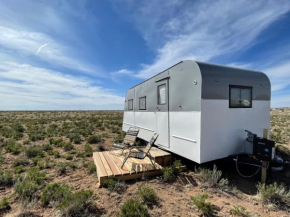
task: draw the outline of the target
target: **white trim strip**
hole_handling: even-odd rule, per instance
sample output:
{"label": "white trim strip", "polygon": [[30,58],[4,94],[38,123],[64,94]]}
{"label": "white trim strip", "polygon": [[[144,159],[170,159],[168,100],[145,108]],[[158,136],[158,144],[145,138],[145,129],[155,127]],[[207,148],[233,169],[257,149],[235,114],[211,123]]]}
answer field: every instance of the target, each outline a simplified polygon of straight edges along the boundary
{"label": "white trim strip", "polygon": [[188,141],[195,143],[196,143],[196,140],[193,140],[186,138],[174,135],[171,136],[177,138]]}
{"label": "white trim strip", "polygon": [[124,124],[125,124],[139,128],[153,132],[155,131],[147,128],[146,128],[134,125],[127,123],[124,122]]}

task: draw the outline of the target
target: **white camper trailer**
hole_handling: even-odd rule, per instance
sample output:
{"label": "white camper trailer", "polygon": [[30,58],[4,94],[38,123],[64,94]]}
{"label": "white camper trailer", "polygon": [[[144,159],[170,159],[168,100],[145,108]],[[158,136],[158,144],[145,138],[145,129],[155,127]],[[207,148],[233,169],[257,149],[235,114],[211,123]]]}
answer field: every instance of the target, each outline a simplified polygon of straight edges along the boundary
{"label": "white camper trailer", "polygon": [[140,129],[138,137],[148,141],[154,132],[159,134],[156,144],[161,148],[182,156],[198,163],[202,163],[226,157],[233,154],[240,153],[244,151],[245,130],[249,130],[259,135],[263,135],[263,129],[269,129],[270,125],[270,104],[271,88],[269,79],[265,74],[260,72],[236,68],[205,63],[189,60],[185,60],[169,68],[149,79],[129,89],[125,98],[125,104],[123,124],[123,130],[127,131],[129,127],[134,126]]}

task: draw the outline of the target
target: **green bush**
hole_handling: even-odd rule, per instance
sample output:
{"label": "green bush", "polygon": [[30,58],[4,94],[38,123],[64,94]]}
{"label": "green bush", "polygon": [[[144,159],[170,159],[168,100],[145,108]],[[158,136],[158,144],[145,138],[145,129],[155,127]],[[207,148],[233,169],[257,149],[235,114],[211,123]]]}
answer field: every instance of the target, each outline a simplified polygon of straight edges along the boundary
{"label": "green bush", "polygon": [[23,172],[24,171],[23,166],[24,165],[20,165],[15,167],[14,168],[14,172],[15,174],[19,174]]}
{"label": "green bush", "polygon": [[117,180],[114,176],[110,176],[103,182],[102,187],[103,187],[107,189],[112,192],[114,191],[115,192],[119,193],[119,194],[124,192],[126,190],[126,186],[124,182],[121,182]]}
{"label": "green bush", "polygon": [[163,178],[163,181],[168,182],[173,181],[175,179],[174,170],[172,167],[164,167],[163,169],[162,167],[162,172],[163,176],[162,174]]}
{"label": "green bush", "polygon": [[137,193],[143,202],[144,203],[150,206],[157,203],[157,199],[158,199],[156,194],[154,190],[155,189],[153,189],[148,186],[144,184],[142,184],[138,186],[138,188]]}
{"label": "green bush", "polygon": [[27,157],[29,158],[33,158],[39,156],[39,157],[43,157],[44,156],[44,152],[42,148],[43,147],[38,146],[34,145],[36,146],[33,146],[26,148],[25,152]]}
{"label": "green bush", "polygon": [[70,133],[69,132],[68,137],[70,140],[70,142],[72,142],[76,144],[80,144],[81,142],[81,136],[77,133]]}
{"label": "green bush", "polygon": [[84,148],[84,153],[86,157],[92,157],[93,155],[93,151],[92,147],[88,144],[86,144]]}
{"label": "green bush", "polygon": [[251,216],[250,212],[246,211],[246,209],[244,207],[240,206],[235,206],[231,209],[231,213],[236,216],[246,217],[250,217]]}
{"label": "green bush", "polygon": [[14,167],[21,166],[19,165],[25,166],[29,164],[29,160],[25,158],[18,158],[13,161],[13,165]]}
{"label": "green bush", "polygon": [[101,141],[101,137],[97,135],[92,135],[94,136],[90,136],[87,140],[89,144],[95,144],[100,142]]}
{"label": "green bush", "polygon": [[53,151],[54,158],[60,158],[61,157],[59,151],[55,150],[57,151]]}
{"label": "green bush", "polygon": [[63,147],[63,149],[67,152],[75,148],[74,147],[69,141],[68,143],[64,143],[62,147]]}
{"label": "green bush", "polygon": [[73,216],[71,217],[78,216],[87,216],[91,205],[93,195],[93,191],[89,190],[79,190],[81,191],[77,191],[74,193],[69,194],[60,202],[59,206],[58,206],[63,216]]}
{"label": "green bush", "polygon": [[192,199],[193,203],[199,211],[201,211],[203,215],[208,216],[212,216],[214,211],[214,207],[213,206],[210,202],[206,202],[207,197],[208,199],[208,194],[200,194],[196,196],[191,196],[191,201]]}
{"label": "green bush", "polygon": [[1,170],[0,173],[0,186],[12,186],[14,182],[13,172],[10,170]]}
{"label": "green bush", "polygon": [[20,144],[15,142],[15,140],[9,139],[6,143],[5,147],[6,151],[11,153],[15,155],[20,153],[21,151],[21,146]]}
{"label": "green bush", "polygon": [[54,150],[53,149],[53,148],[50,144],[46,144],[44,145],[43,146],[43,150],[47,152],[50,151]]}
{"label": "green bush", "polygon": [[8,198],[7,197],[3,197],[1,201],[0,202],[0,210],[3,209],[1,210],[6,209],[10,209],[11,208],[9,202]]}
{"label": "green bush", "polygon": [[122,217],[148,217],[150,216],[147,208],[144,206],[136,199],[130,198],[132,199],[128,199],[122,206],[119,213],[118,212],[117,216]]}
{"label": "green bush", "polygon": [[275,183],[267,185],[266,185],[262,183],[258,183],[256,186],[258,190],[258,195],[263,203],[268,204],[273,204],[281,208],[284,207],[289,207],[290,205],[290,191],[288,191],[284,185],[280,185],[275,182]]}
{"label": "green bush", "polygon": [[68,184],[64,183],[54,183],[49,185],[44,189],[44,190],[41,195],[41,197],[40,199],[43,205],[45,206],[50,204],[51,203],[60,203],[66,196],[70,194],[72,189],[71,188]]}
{"label": "green bush", "polygon": [[96,173],[96,167],[94,163],[90,162],[88,163],[84,163],[84,167],[87,169],[90,174]]}
{"label": "green bush", "polygon": [[68,167],[74,170],[75,168],[76,170],[77,166],[75,163],[71,162],[60,162],[57,166],[56,171],[57,175],[65,175],[67,172]]}
{"label": "green bush", "polygon": [[15,193],[18,195],[21,200],[27,200],[29,201],[34,198],[35,194],[35,192],[41,188],[44,185],[45,175],[46,177],[45,173],[41,172],[40,172],[38,168],[29,168],[25,173],[21,174],[21,175],[18,180],[14,186]]}

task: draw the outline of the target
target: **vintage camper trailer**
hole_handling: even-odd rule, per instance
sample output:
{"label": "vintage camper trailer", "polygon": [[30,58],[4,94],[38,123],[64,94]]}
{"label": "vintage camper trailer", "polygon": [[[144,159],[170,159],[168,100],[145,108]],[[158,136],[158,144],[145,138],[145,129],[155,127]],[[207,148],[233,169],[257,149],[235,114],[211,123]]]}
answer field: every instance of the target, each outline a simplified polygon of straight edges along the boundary
{"label": "vintage camper trailer", "polygon": [[263,135],[263,129],[269,129],[270,125],[270,105],[271,87],[269,79],[264,73],[260,72],[236,68],[205,63],[189,60],[185,60],[169,68],[147,80],[129,89],[125,98],[125,104],[123,126],[123,130],[127,131],[129,127],[135,126],[140,129],[138,137],[148,141],[154,132],[159,134],[156,144],[161,148],[182,156],[198,163],[202,163],[226,157],[233,154],[244,152],[244,142],[246,135],[245,130],[250,130],[258,135]]}

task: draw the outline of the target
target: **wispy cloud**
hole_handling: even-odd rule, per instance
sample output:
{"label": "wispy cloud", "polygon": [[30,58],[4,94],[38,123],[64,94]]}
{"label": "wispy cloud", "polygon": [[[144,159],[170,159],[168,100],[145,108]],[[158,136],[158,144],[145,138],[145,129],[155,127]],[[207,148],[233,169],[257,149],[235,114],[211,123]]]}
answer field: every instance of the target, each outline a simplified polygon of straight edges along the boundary
{"label": "wispy cloud", "polygon": [[156,57],[151,64],[145,64],[141,65],[141,69],[134,75],[143,78],[147,78],[184,59],[193,59],[201,61],[209,61],[214,58],[225,54],[229,54],[244,50],[257,43],[256,39],[266,28],[277,20],[283,15],[289,11],[290,7],[289,1],[258,1],[237,1],[216,1],[212,2],[204,1],[193,1],[174,0],[170,1],[147,1],[141,7],[134,4],[130,4],[133,15],[132,19],[139,28],[144,37],[149,43],[155,45],[156,39],[161,46],[156,48]]}
{"label": "wispy cloud", "polygon": [[46,44],[42,44],[38,49],[36,53],[36,55],[45,47],[50,43],[44,43]]}
{"label": "wispy cloud", "polygon": [[88,79],[86,78],[77,77],[41,68],[36,67],[26,64],[20,64],[8,62],[1,62],[0,67],[0,87],[1,85],[0,96],[2,102],[0,106],[0,110],[36,109],[34,108],[43,109],[103,109],[107,108],[116,109],[120,108],[124,102],[124,98],[117,95],[110,90],[97,86]]}
{"label": "wispy cloud", "polygon": [[[25,31],[14,29],[9,28],[4,26],[0,26],[0,45],[8,50],[8,53],[14,52],[14,54],[23,55],[27,56],[35,54],[35,50],[38,55],[37,56],[40,60],[45,61],[56,66],[58,66],[87,73],[96,75],[97,76],[103,76],[101,68],[92,65],[81,61],[77,58],[72,55],[75,53],[74,49],[61,44],[49,36],[43,33],[37,32]],[[47,48],[42,50],[45,46]]]}

